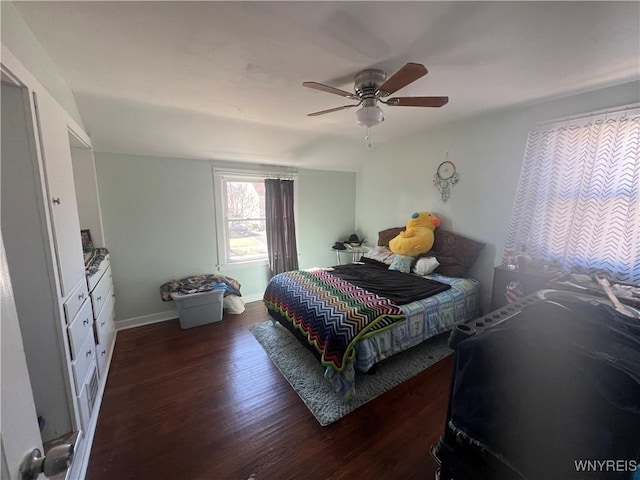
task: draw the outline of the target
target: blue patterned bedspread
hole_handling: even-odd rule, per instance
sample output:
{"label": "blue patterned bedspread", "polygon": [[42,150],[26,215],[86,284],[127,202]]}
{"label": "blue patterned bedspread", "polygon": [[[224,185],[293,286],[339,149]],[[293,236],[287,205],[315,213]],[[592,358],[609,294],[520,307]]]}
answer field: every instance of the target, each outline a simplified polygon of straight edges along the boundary
{"label": "blue patterned bedspread", "polygon": [[425,299],[401,306],[406,319],[382,331],[370,335],[366,335],[355,345],[355,358],[340,372],[327,368],[324,377],[331,382],[335,391],[345,399],[350,398],[355,392],[355,370],[366,372],[376,363],[395,354],[408,349],[436,335],[451,330],[457,323],[470,321],[479,315],[479,282],[473,279],[457,278],[434,274],[428,277],[434,280],[451,285],[451,289]]}

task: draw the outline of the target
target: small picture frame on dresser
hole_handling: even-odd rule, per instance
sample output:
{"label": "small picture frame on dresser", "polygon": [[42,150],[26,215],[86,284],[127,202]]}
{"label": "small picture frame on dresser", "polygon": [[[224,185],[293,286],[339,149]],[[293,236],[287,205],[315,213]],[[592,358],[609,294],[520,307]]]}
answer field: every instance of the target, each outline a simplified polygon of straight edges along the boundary
{"label": "small picture frame on dresser", "polygon": [[90,230],[88,229],[83,229],[85,230],[81,230],[81,236],[83,251],[85,252],[93,250],[94,248],[91,236]]}

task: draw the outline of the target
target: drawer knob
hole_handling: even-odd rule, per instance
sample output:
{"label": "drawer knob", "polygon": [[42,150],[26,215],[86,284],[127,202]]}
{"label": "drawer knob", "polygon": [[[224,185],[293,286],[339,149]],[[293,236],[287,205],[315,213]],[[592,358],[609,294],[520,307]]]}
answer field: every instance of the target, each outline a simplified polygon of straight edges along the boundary
{"label": "drawer knob", "polygon": [[89,324],[89,320],[88,319],[84,319],[86,320],[83,320],[83,325],[87,325]]}
{"label": "drawer knob", "polygon": [[91,356],[92,352],[93,351],[89,350],[86,352],[86,357],[87,357]]}
{"label": "drawer knob", "polygon": [[52,202],[55,204],[60,205],[61,202],[60,197],[54,197],[53,199],[52,197]]}
{"label": "drawer knob", "polygon": [[106,322],[101,322],[101,326],[104,327],[105,323]]}
{"label": "drawer knob", "polygon": [[103,350],[101,353],[102,356],[105,356],[106,355],[106,351]]}
{"label": "drawer knob", "polygon": [[101,301],[102,300],[102,296],[98,296],[97,299],[97,301]]}
{"label": "drawer knob", "polygon": [[78,295],[78,299],[81,300],[83,300],[85,296],[84,293],[82,293]]}

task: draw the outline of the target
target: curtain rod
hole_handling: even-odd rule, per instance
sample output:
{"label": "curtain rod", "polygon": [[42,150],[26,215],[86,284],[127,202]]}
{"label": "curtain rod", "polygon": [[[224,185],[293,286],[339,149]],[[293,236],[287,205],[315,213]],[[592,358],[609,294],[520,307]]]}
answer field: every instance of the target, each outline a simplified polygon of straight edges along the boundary
{"label": "curtain rod", "polygon": [[297,178],[297,174],[284,174],[280,175],[276,174],[265,174],[266,179],[281,180],[296,180]]}
{"label": "curtain rod", "polygon": [[299,172],[294,167],[249,164],[243,165],[231,165],[217,163],[212,161],[211,164],[212,168],[221,175],[255,175],[273,178],[297,178]]}
{"label": "curtain rod", "polygon": [[220,169],[214,167],[215,172],[222,177],[254,177],[267,179],[290,180],[298,180],[298,172],[279,172],[260,170],[242,170]]}
{"label": "curtain rod", "polygon": [[586,113],[569,116],[561,117],[544,121],[537,122],[535,127],[557,123],[567,122],[573,120],[584,119],[592,117],[610,114],[626,112],[640,108],[640,103],[634,103],[625,105],[607,108],[593,111]]}

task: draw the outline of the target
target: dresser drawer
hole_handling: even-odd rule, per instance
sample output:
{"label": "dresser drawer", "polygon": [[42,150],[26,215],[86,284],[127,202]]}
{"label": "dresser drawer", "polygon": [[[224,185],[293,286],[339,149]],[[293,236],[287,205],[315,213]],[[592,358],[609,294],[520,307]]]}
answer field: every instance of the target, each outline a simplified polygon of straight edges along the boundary
{"label": "dresser drawer", "polygon": [[93,307],[94,318],[98,317],[101,311],[104,304],[109,296],[109,292],[112,286],[111,277],[111,271],[109,267],[94,289],[90,294]]}
{"label": "dresser drawer", "polygon": [[74,375],[75,384],[78,392],[80,391],[83,383],[91,367],[96,365],[95,360],[96,352],[94,336],[92,333],[87,335],[85,339],[77,353],[76,359],[72,361],[72,367]]}
{"label": "dresser drawer", "polygon": [[102,278],[109,267],[110,263],[109,255],[108,254],[100,264],[99,269],[92,275],[87,275],[87,282],[88,290],[91,291],[95,288],[98,283]]}
{"label": "dresser drawer", "polygon": [[82,306],[83,302],[89,297],[87,287],[82,281],[78,287],[71,293],[64,303],[64,308],[66,321],[68,324],[71,323]]}
{"label": "dresser drawer", "polygon": [[104,379],[106,375],[107,366],[107,362],[110,350],[110,348],[105,345],[99,344],[96,346],[97,356],[97,362],[100,379]]}
{"label": "dresser drawer", "polygon": [[85,432],[88,430],[96,400],[98,387],[98,374],[95,366],[94,365],[89,375],[85,380],[78,396],[78,403],[80,407],[80,413],[82,428]]}
{"label": "dresser drawer", "polygon": [[78,402],[80,409],[80,414],[81,424],[82,430],[86,432],[88,428],[90,421],[90,412],[88,398],[88,387],[85,383],[82,388],[78,397]]}
{"label": "dresser drawer", "polygon": [[95,322],[96,331],[98,344],[102,344],[108,347],[113,337],[114,329],[113,317],[114,311],[114,306],[113,287],[109,293],[103,308]]}
{"label": "dresser drawer", "polygon": [[71,352],[72,360],[76,359],[87,334],[92,331],[93,318],[93,314],[90,301],[86,301],[83,305],[78,313],[71,323],[67,328]]}

